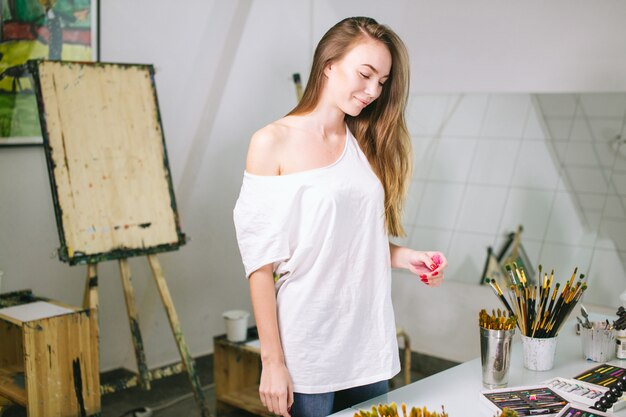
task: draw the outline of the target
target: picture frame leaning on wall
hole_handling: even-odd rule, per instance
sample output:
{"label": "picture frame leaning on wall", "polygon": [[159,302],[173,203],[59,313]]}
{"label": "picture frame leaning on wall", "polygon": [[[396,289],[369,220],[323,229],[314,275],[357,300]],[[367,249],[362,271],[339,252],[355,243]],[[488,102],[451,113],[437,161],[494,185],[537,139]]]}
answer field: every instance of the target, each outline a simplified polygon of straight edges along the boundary
{"label": "picture frame leaning on wall", "polygon": [[480,285],[485,284],[487,279],[495,279],[502,288],[508,288],[512,283],[509,275],[506,270],[506,265],[511,265],[514,263],[520,268],[524,270],[529,285],[535,285],[535,270],[525,250],[521,241],[521,234],[523,230],[523,226],[519,225],[516,231],[508,233],[506,238],[500,249],[496,254],[491,246],[487,248],[487,257],[481,278]]}

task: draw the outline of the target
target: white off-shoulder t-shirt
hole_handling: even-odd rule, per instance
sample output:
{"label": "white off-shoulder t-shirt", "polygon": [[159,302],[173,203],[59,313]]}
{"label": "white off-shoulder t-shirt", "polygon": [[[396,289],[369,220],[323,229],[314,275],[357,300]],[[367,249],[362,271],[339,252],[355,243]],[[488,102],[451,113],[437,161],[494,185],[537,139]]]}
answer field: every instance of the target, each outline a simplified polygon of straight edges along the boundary
{"label": "white off-shoulder t-shirt", "polygon": [[331,392],[392,378],[400,369],[394,315],[391,300],[391,268],[388,238],[385,227],[384,190],[351,132],[347,129],[345,147],[339,159],[329,166],[281,176],[260,176],[244,172],[243,183],[234,211],[234,219],[239,247],[247,276],[270,262],[280,277],[275,284],[277,299],[277,311],[281,340],[286,363],[294,384],[294,391],[307,394]]}

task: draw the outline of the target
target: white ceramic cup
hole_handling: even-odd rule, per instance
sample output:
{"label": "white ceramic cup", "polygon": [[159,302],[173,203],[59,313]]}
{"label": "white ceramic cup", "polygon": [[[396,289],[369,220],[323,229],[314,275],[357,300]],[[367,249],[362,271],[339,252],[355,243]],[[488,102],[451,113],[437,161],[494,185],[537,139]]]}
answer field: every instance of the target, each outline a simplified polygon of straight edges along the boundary
{"label": "white ceramic cup", "polygon": [[525,368],[535,371],[546,371],[553,368],[557,343],[557,337],[547,338],[534,338],[521,335],[523,352],[523,363]]}
{"label": "white ceramic cup", "polygon": [[226,328],[226,336],[229,341],[234,342],[242,342],[246,340],[247,336],[248,320],[250,313],[243,310],[231,310],[223,312]]}
{"label": "white ceramic cup", "polygon": [[611,360],[614,358],[616,349],[615,334],[613,330],[606,329],[605,322],[592,322],[592,329],[581,327],[581,337],[583,354],[583,358],[597,362],[606,362]]}

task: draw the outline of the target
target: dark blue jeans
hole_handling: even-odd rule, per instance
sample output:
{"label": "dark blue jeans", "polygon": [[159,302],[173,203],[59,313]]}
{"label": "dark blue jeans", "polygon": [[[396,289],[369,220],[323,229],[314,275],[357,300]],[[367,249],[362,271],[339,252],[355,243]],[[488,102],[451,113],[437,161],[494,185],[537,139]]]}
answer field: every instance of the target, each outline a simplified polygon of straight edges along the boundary
{"label": "dark blue jeans", "polygon": [[324,417],[336,412],[365,401],[388,392],[388,381],[387,380],[334,392],[316,394],[308,394],[294,393],[294,402],[290,414],[293,417]]}

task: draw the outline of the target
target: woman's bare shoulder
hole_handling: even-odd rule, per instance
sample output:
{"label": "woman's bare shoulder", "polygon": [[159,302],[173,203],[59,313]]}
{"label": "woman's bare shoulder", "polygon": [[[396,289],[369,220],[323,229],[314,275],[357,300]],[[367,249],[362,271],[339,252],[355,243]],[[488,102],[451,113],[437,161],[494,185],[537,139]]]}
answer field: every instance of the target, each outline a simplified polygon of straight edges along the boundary
{"label": "woman's bare shoulder", "polygon": [[249,146],[246,167],[246,171],[252,174],[259,175],[280,175],[280,166],[281,156],[284,151],[286,138],[288,137],[289,127],[283,123],[283,118],[261,128],[252,135]]}

